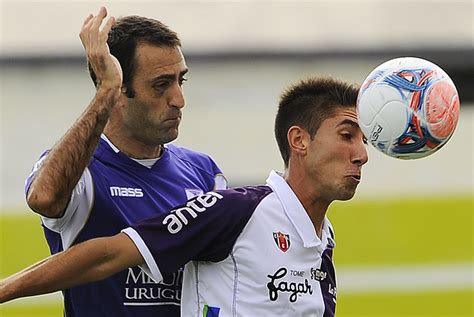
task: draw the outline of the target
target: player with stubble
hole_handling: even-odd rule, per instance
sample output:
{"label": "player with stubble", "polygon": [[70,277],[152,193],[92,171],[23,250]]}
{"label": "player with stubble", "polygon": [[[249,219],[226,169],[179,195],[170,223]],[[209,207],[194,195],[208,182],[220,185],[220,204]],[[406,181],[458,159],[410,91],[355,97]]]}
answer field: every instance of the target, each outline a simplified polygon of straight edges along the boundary
{"label": "player with stubble", "polygon": [[348,200],[352,198],[361,179],[362,168],[368,160],[365,138],[357,122],[355,107],[358,91],[358,87],[330,78],[312,78],[292,85],[282,94],[275,122],[275,135],[285,167],[283,172],[271,171],[265,185],[251,186],[212,191],[194,198],[164,214],[125,229],[113,237],[90,240],[46,260],[0,282],[0,303],[19,297],[44,293],[103,278],[130,265],[141,265],[150,276],[157,280],[185,264],[181,310],[182,317],[239,316],[297,316],[334,317],[336,312],[337,286],[333,258],[335,246],[335,233],[327,215],[331,202],[338,200]]}
{"label": "player with stubble", "polygon": [[[80,32],[80,38],[86,52],[90,73],[96,87],[95,96],[83,113],[52,149],[43,153],[26,182],[27,202],[31,209],[40,214],[46,238],[53,255],[90,239],[116,234],[133,224],[166,211],[196,195],[216,189],[226,188],[225,179],[212,159],[206,155],[166,143],[176,140],[185,102],[183,91],[183,84],[188,70],[177,34],[157,20],[136,16],[128,16],[115,20],[112,16],[106,21],[107,11],[103,6],[97,14],[87,16]],[[182,269],[169,272],[159,284],[151,279],[139,268],[132,265],[123,268],[105,280],[63,290],[65,316],[87,317],[102,316],[150,316],[180,316]],[[68,269],[66,262],[61,269]]]}

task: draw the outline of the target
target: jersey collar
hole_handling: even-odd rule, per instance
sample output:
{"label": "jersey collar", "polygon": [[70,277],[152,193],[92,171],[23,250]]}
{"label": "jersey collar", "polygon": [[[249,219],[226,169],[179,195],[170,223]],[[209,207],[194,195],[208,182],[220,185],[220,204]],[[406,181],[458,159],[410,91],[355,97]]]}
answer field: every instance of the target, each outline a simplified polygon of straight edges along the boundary
{"label": "jersey collar", "polygon": [[100,137],[104,140],[115,153],[119,153],[120,151],[107,137],[106,135],[102,133]]}
{"label": "jersey collar", "polygon": [[[306,211],[296,195],[282,176],[281,173],[272,170],[266,182],[270,186],[277,196],[283,206],[285,212],[290,221],[295,228],[302,240],[304,247],[308,248],[312,247],[316,247],[322,251],[325,247],[322,242],[317,236],[313,225]],[[329,221],[325,217],[323,227],[322,240],[327,241],[330,236],[329,229]]]}
{"label": "jersey collar", "polygon": [[169,160],[169,155],[166,144],[164,145],[159,158],[153,159],[144,159],[142,160],[129,157],[124,153],[119,150],[107,137],[103,132],[100,137],[101,137],[101,141],[99,142],[102,146],[106,153],[113,153],[118,155],[114,155],[114,159],[118,159],[122,162],[128,164],[126,165],[145,167],[149,169],[152,169]]}

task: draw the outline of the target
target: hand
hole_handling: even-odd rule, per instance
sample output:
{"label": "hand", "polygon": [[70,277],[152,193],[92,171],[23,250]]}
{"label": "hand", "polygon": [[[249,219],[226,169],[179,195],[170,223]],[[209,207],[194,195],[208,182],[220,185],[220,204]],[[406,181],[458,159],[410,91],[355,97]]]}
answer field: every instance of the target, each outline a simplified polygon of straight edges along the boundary
{"label": "hand", "polygon": [[115,21],[115,17],[110,17],[101,29],[104,19],[107,15],[107,11],[105,7],[101,7],[97,15],[95,16],[91,14],[84,21],[80,34],[80,38],[86,52],[88,60],[97,78],[97,88],[102,88],[100,87],[117,89],[119,92],[122,85],[123,73],[119,62],[111,53],[107,44],[108,34]]}

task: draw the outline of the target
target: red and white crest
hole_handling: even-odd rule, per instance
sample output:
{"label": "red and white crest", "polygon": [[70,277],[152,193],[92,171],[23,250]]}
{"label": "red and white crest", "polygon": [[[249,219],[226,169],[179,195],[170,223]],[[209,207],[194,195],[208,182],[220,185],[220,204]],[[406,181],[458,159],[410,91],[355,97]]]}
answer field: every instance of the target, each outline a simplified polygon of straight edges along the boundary
{"label": "red and white crest", "polygon": [[289,234],[287,234],[283,233],[279,231],[277,232],[273,232],[273,237],[276,244],[279,248],[281,251],[285,252],[289,249],[290,245],[290,239]]}

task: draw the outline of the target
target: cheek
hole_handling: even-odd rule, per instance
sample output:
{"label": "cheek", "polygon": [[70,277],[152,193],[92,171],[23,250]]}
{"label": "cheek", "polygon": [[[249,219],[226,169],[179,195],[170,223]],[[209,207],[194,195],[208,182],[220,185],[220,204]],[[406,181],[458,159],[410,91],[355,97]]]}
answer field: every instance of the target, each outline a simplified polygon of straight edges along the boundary
{"label": "cheek", "polygon": [[309,148],[313,161],[317,162],[323,166],[325,165],[329,165],[333,162],[339,160],[343,151],[343,144],[338,144],[337,140],[332,139],[328,138],[313,144],[310,149]]}
{"label": "cheek", "polygon": [[313,150],[308,153],[307,160],[307,164],[306,168],[309,172],[310,170],[312,174],[324,174],[326,169],[329,164],[331,164],[331,159],[329,155],[323,151],[315,149],[311,149]]}
{"label": "cheek", "polygon": [[161,118],[163,116],[163,112],[158,101],[154,100],[145,100],[141,99],[136,101],[135,103],[129,105],[128,111],[131,116],[138,119],[146,121],[154,121]]}
{"label": "cheek", "polygon": [[146,107],[142,104],[138,102],[136,102],[129,104],[126,108],[126,112],[127,116],[130,120],[137,121],[142,120],[148,116],[148,112]]}
{"label": "cheek", "polygon": [[308,168],[320,175],[324,178],[329,178],[333,177],[335,172],[339,170],[344,169],[344,165],[346,164],[347,160],[345,152],[343,146],[335,144],[322,144],[318,149],[314,149],[310,155],[309,164]]}

